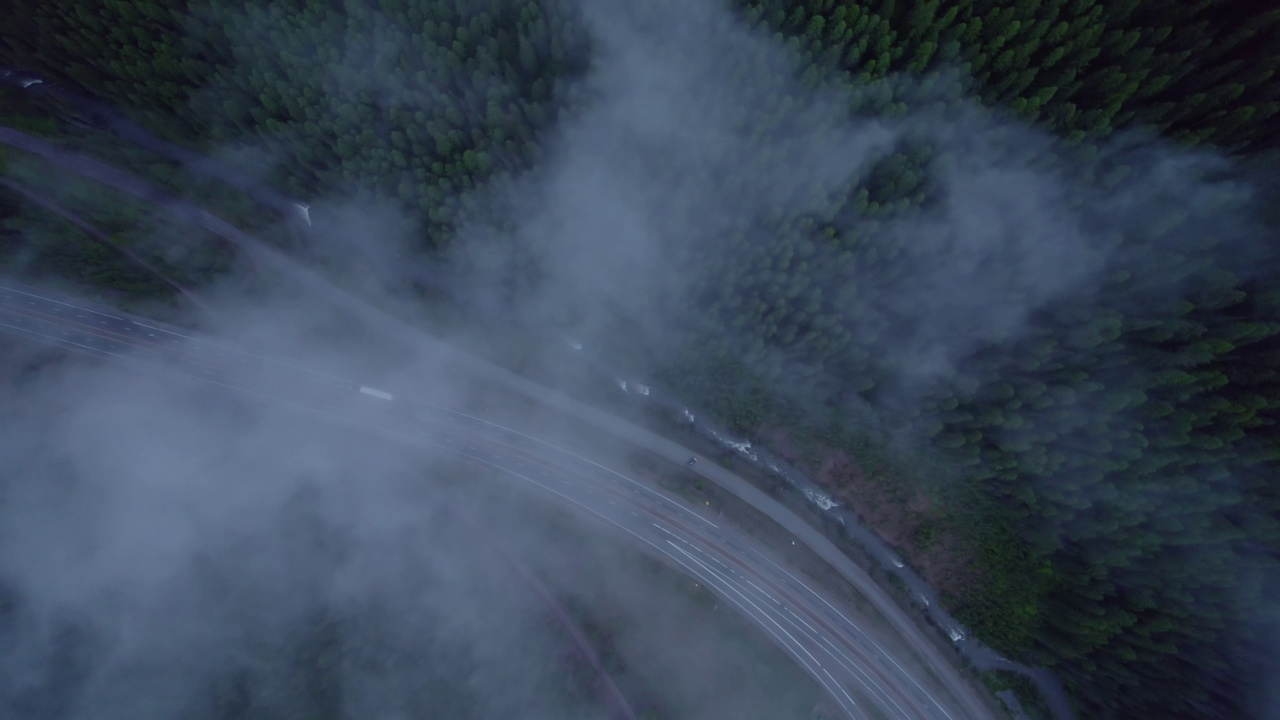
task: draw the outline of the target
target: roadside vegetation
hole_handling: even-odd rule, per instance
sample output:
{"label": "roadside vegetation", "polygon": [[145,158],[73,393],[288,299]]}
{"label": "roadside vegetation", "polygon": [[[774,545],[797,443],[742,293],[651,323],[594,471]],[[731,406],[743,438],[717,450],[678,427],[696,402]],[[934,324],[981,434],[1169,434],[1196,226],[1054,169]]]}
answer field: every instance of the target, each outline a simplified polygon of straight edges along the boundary
{"label": "roadside vegetation", "polygon": [[[94,182],[69,175],[26,153],[6,148],[0,210],[0,231],[10,240],[0,247],[0,264],[29,277],[54,277],[88,288],[98,288],[141,299],[174,299],[175,291],[164,278],[195,288],[227,275],[237,257],[232,247],[212,234],[173,222],[147,205]],[[129,255],[134,254],[158,272],[153,272]]]}
{"label": "roadside vegetation", "polygon": [[983,681],[991,691],[998,695],[1008,692],[1012,692],[1016,698],[1026,720],[1052,720],[1053,716],[1047,705],[1034,686],[1025,676],[1004,671],[993,671],[983,673]]}
{"label": "roadside vegetation", "polygon": [[[910,220],[931,218],[940,200],[936,177],[955,159],[913,138],[847,187],[827,187],[802,215],[745,217],[674,263],[709,267],[720,286],[668,298],[679,338],[664,348],[658,380],[750,436],[769,440],[887,534],[942,592],[950,608],[984,643],[1060,673],[1085,717],[1233,718],[1248,715],[1248,694],[1274,667],[1264,628],[1250,623],[1268,603],[1266,579],[1280,558],[1280,499],[1274,480],[1280,412],[1280,269],[1277,265],[1275,117],[1280,111],[1280,12],[1232,0],[1174,3],[1096,0],[871,2],[755,0],[735,3],[740,20],[784,43],[799,60],[797,78],[752,76],[761,87],[817,86],[828,76],[854,87],[850,117],[900,118],[926,104],[945,115],[959,99],[892,80],[959,66],[965,93],[1052,134],[1041,159],[1088,170],[1072,203],[1088,225],[1092,200],[1138,191],[1126,157],[1098,162],[1117,132],[1141,126],[1184,148],[1213,148],[1237,164],[1192,178],[1219,191],[1217,200],[1185,208],[1156,203],[1108,241],[1110,264],[1086,289],[1036,308],[1017,335],[992,336],[955,360],[956,372],[912,387],[912,402],[901,402],[894,359],[882,352],[931,309],[888,303],[880,290],[909,287],[939,248],[913,244]],[[347,189],[395,203],[417,220],[424,263],[451,249],[458,226],[479,212],[484,188],[508,182],[538,162],[546,133],[574,108],[573,82],[586,74],[591,45],[571,0],[496,3],[480,12],[433,0],[370,3],[108,2],[49,0],[16,7],[0,47],[0,59],[117,104],[155,132],[198,148],[253,142],[273,157],[272,183],[304,198]],[[50,264],[85,281],[160,293],[91,242],[72,243],[71,230],[0,190],[0,231],[7,243],[26,237]],[[96,143],[92,151],[163,176],[175,170]],[[16,127],[56,136],[65,126],[34,113]],[[538,270],[511,237],[509,247],[517,280]],[[1018,304],[1028,290],[1012,276],[996,301]],[[772,128],[783,122],[792,100],[779,88]],[[245,220],[260,212],[228,196],[227,211]],[[110,226],[105,210],[84,198],[86,218]],[[360,90],[350,73],[374,75],[387,86]],[[214,274],[217,258],[186,270]],[[1223,217],[1257,219],[1223,227]]]}

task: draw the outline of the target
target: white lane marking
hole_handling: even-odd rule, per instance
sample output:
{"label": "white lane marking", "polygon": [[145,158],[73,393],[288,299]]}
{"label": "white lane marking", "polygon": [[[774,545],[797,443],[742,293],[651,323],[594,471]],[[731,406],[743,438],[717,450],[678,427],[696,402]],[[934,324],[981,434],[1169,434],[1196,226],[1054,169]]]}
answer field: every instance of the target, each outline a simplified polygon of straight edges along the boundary
{"label": "white lane marking", "polygon": [[731,590],[763,615],[792,641],[812,662],[814,666],[822,669],[854,708],[857,704],[848,693],[830,674],[818,659],[811,654],[798,640],[770,615],[760,608],[749,598],[735,587],[733,582],[728,578],[719,578],[717,572],[681,548],[672,541],[667,541],[671,546],[728,586]]}
{"label": "white lane marking", "polygon": [[[759,608],[751,604],[756,611],[753,613],[743,602],[729,594],[714,581],[719,579],[713,576],[710,581],[703,574],[663,548],[659,548],[664,554],[674,559],[677,563],[686,568],[689,573],[697,578],[702,580],[704,585],[710,589],[717,589],[727,601],[731,602],[735,605],[747,616],[757,620],[759,622],[759,617],[762,613]],[[805,669],[823,685],[837,702],[841,704],[842,708],[852,717],[857,717],[844,703],[844,701],[833,691],[828,683],[819,676],[813,666],[791,647],[795,639],[791,638],[793,642],[789,643],[772,628],[763,623],[759,623],[777,642],[781,646],[803,665]],[[654,545],[651,541],[636,535],[649,544]],[[730,583],[725,583],[731,590],[733,585]],[[795,643],[803,652],[804,648]],[[678,552],[680,549],[672,544]],[[765,614],[766,619],[771,619]],[[786,637],[791,637],[788,633]],[[830,677],[829,672],[826,676]]]}
{"label": "white lane marking", "polygon": [[[639,487],[635,490],[637,493],[648,492],[663,497],[661,494],[654,490],[637,482],[636,481],[600,464],[578,455],[569,450],[513,430],[506,429],[524,437],[527,437],[536,442],[576,458],[589,465],[593,465],[601,468],[610,474],[620,478]],[[185,335],[162,328],[156,327],[130,320],[129,322],[141,327],[150,327],[166,334],[192,340],[217,347],[224,347],[206,340]],[[828,602],[805,584],[801,583],[804,588],[817,597],[858,632],[865,635],[860,628],[837,610]],[[60,301],[14,289],[15,292],[32,297],[36,297],[47,302],[63,306],[80,309],[76,306]],[[296,367],[270,358],[263,358],[244,351],[237,348],[228,348],[236,353],[253,357],[284,366],[291,367]],[[497,427],[503,427],[489,421],[478,418],[470,418],[477,422]],[[939,708],[948,718],[952,718],[926,691],[925,693]],[[109,315],[91,309],[85,308],[88,312],[109,317],[118,318],[118,316]],[[697,518],[718,529],[717,525],[699,515]],[[923,693],[923,688],[908,674],[903,672]],[[323,374],[304,368],[295,368],[311,374],[320,375]],[[466,417],[472,417],[444,408],[437,408],[456,415],[462,415]],[[903,670],[886,652],[885,657],[891,661],[899,670]],[[95,349],[73,343],[68,343],[93,350]],[[132,325],[126,325],[124,329],[133,330]],[[883,653],[882,649],[872,641],[872,644]],[[35,305],[36,303],[27,300],[28,305]],[[106,353],[118,357],[125,357],[112,353]],[[155,333],[148,333],[149,336],[156,337]],[[786,573],[789,577],[795,578],[790,573]],[[226,386],[235,389],[239,389],[232,386]],[[172,342],[179,342],[176,338]],[[61,308],[57,308],[56,311],[61,311]],[[770,563],[776,565],[770,559]],[[12,297],[6,294],[5,297]],[[68,335],[70,333],[63,333]]]}
{"label": "white lane marking", "polygon": [[[254,395],[270,400],[274,400],[277,402],[282,402],[289,405],[293,405],[295,406],[314,413],[323,415],[327,415],[329,413],[321,412],[316,412],[315,408],[310,408],[304,405],[301,405],[281,398],[264,395],[263,394],[244,389],[245,388],[233,386],[218,382],[210,381],[213,384],[225,387],[229,389],[236,390],[241,392],[245,392],[247,394]],[[126,356],[120,355],[114,353],[99,351],[94,348],[90,348],[87,346],[81,345],[77,343],[67,343],[65,344],[73,345],[78,347],[82,347],[89,350],[93,350],[96,352],[101,352],[104,354],[109,355],[115,357],[126,358]],[[384,428],[379,428],[375,426],[370,425],[367,423],[356,423],[358,424],[365,425],[377,431],[385,434],[388,431]],[[566,497],[566,498],[575,504],[581,506],[594,514],[599,515],[599,513],[585,506],[578,502]],[[691,568],[690,568],[682,562],[680,562],[678,558],[674,558],[677,562],[683,566],[684,566],[692,572],[700,577],[701,577],[701,573],[697,573]],[[493,465],[493,463],[489,463],[489,462],[481,458],[475,458],[477,461],[486,463],[487,464]],[[537,483],[530,478],[525,477],[523,476],[519,476],[522,477],[528,481],[533,482],[541,486],[542,485],[538,483]],[[830,678],[830,674],[824,668],[823,670],[826,675]],[[338,419],[348,422],[351,422],[345,418],[343,418],[339,417]],[[155,337],[155,333],[148,333],[149,336]],[[621,476],[633,483],[636,481],[631,481],[630,478],[625,478],[625,476]],[[70,335],[70,333],[68,332],[64,332],[64,335]],[[475,446],[469,446],[470,449],[475,449]],[[596,464],[588,460],[587,463],[592,464]],[[774,624],[778,624],[774,621],[770,618],[770,622],[774,622]],[[653,543],[646,540],[645,541],[645,542],[649,542],[650,545],[653,545]],[[670,555],[671,554],[664,551],[665,555],[666,553],[669,557]],[[735,600],[735,604],[737,604],[741,607],[742,607],[740,603],[737,603]],[[807,669],[811,669],[808,667],[808,663],[805,663]],[[776,638],[776,634],[771,631],[770,629],[770,633],[775,635]],[[712,524],[714,523],[708,523],[713,525],[713,527],[719,527]],[[631,532],[632,531],[628,530],[624,527],[623,529],[629,531],[627,532]],[[419,437],[418,440],[419,442],[423,442],[422,441]],[[805,650],[805,654],[809,654],[807,650]],[[428,444],[436,444],[434,443],[430,443],[427,440]],[[179,342],[175,338],[174,342]],[[327,406],[327,408],[331,408],[333,406]],[[544,444],[551,445],[547,443],[546,443],[542,443]],[[633,536],[636,533],[632,532]],[[501,467],[496,465],[495,465],[495,467]],[[836,700],[839,700],[838,696]],[[488,422],[486,421],[480,421],[483,422]],[[616,521],[614,524],[617,525]],[[826,685],[825,681],[823,684]],[[51,301],[54,302],[58,302],[56,301]],[[638,514],[635,515],[638,517]],[[840,690],[843,692],[843,689]],[[557,493],[555,494],[559,494],[561,493]],[[695,562],[697,562],[696,560],[695,558]],[[766,629],[768,629],[767,627],[766,625]],[[588,492],[590,493],[589,489]],[[735,592],[737,592],[736,589]],[[812,657],[811,654],[810,657]],[[555,446],[550,446],[553,447]],[[517,473],[512,473],[515,474]],[[616,474],[618,473],[613,473]],[[649,488],[644,488],[647,489]],[[698,563],[701,564],[703,563]]]}
{"label": "white lane marking", "polygon": [[[55,303],[62,306],[73,309],[80,310],[110,318],[116,317],[113,315],[96,311],[90,308],[84,308],[70,303],[64,302],[34,293],[27,292],[17,288],[9,287],[3,289],[14,292],[49,303]],[[37,305],[33,301],[27,300],[27,305]],[[5,297],[10,297],[7,293]]]}
{"label": "white lane marking", "polygon": [[789,577],[822,602],[857,632],[863,639],[855,638],[859,643],[868,642],[886,659],[891,663],[950,720],[954,720],[934,697],[915,680],[912,674],[907,672],[864,631],[817,592],[766,556],[760,553],[755,553],[776,567]]}
{"label": "white lane marking", "polygon": [[[737,574],[739,573],[718,557],[715,553],[708,550],[708,546],[714,549],[714,546],[695,545],[683,536],[677,534],[655,523],[651,523],[656,527],[672,537],[677,539],[696,550],[707,559],[713,562],[720,567],[722,572],[726,572]],[[695,540],[701,540],[695,534]]]}
{"label": "white lane marking", "polygon": [[[663,494],[629,477],[567,449],[538,438],[491,421],[448,408],[424,402],[423,405],[446,413],[467,419],[478,425],[486,425],[527,439],[533,442],[550,448],[575,459],[581,464],[592,466],[601,470],[608,475],[625,481],[638,488],[638,492],[647,492],[663,500],[668,500]],[[718,525],[695,513],[695,517],[713,527],[719,529]]]}
{"label": "white lane marking", "polygon": [[[214,341],[190,335],[170,329],[148,324],[123,314],[111,314],[11,287],[2,286],[7,290],[63,307],[105,317],[109,320],[124,321],[124,329],[133,330],[133,326],[156,331],[177,338],[199,343],[272,364],[331,380],[342,380],[333,376],[276,359],[258,355],[236,347],[223,345]],[[35,305],[37,303],[28,300],[26,304]],[[155,333],[147,333],[151,337],[156,337]],[[179,342],[176,338],[172,342]],[[7,293],[4,297],[10,297]]]}
{"label": "white lane marking", "polygon": [[[581,502],[534,479],[491,461],[473,456],[467,456],[476,461],[490,466],[499,471],[513,475],[541,488],[559,497],[566,502],[579,507],[596,516],[606,523],[619,528],[666,555],[685,568],[690,574],[699,578],[710,588],[716,587],[715,583],[708,581],[705,575],[673,555],[663,547],[644,537],[610,517]],[[804,665],[806,670],[820,682],[851,717],[858,717],[831,688],[827,681],[818,676],[817,672],[806,660],[793,650],[790,645],[767,625],[762,626],[771,635],[798,660]],[[759,607],[748,601],[758,612],[754,614],[733,597],[726,598],[739,607],[747,615],[758,619],[757,613],[762,613]],[[818,666],[842,694],[848,697],[847,691],[834,680],[826,669],[819,662]],[[784,633],[808,656],[813,658],[804,647],[798,644],[792,636],[783,629]],[[697,559],[690,556],[673,543],[669,543],[678,551],[687,556],[696,563],[703,565]],[[405,434],[405,436],[420,442],[439,446],[438,444]],[[779,624],[766,614],[767,619],[775,625]],[[368,426],[382,433],[388,432],[373,426]],[[739,594],[730,583],[730,589]],[[856,707],[856,702],[849,698],[850,702]],[[713,576],[713,580],[719,579]],[[358,423],[364,425],[368,423]]]}
{"label": "white lane marking", "polygon": [[767,592],[762,588],[761,588],[748,578],[744,578],[744,580],[764,596],[771,597],[771,594]]}
{"label": "white lane marking", "polygon": [[[33,333],[25,329],[10,325],[0,322],[0,327],[9,327],[13,329],[21,331],[25,336],[34,335],[35,337],[53,341],[60,345],[69,345],[82,348],[92,351],[92,354],[99,355],[107,355],[127,360],[130,359],[129,356],[119,354],[69,341],[59,340],[50,336],[44,336]],[[63,334],[69,336],[72,334],[64,331]]]}
{"label": "white lane marking", "polygon": [[878,694],[890,702],[905,719],[910,717],[894,698],[862,665],[858,660],[852,657],[842,648],[838,646],[824,633],[819,631],[808,623],[787,605],[781,594],[772,593],[758,585],[745,575],[738,572],[705,548],[694,546],[682,537],[655,523],[650,523],[670,536],[698,550],[701,554],[721,567],[725,571],[739,577],[753,588],[761,599],[778,604],[781,611],[795,620],[787,619],[797,630],[801,629],[797,621],[808,630],[808,635],[816,641],[839,664],[849,671],[860,684],[874,695]]}
{"label": "white lane marking", "polygon": [[893,695],[884,689],[855,658],[851,657],[843,650],[830,641],[826,633],[821,632],[807,623],[800,615],[784,604],[783,609],[792,619],[804,625],[809,631],[810,635],[827,647],[827,653],[833,657],[836,661],[856,676],[861,676],[858,681],[870,691],[872,684],[878,693],[891,703],[902,717],[909,720],[911,716],[898,704]]}
{"label": "white lane marking", "polygon": [[[823,685],[850,717],[858,718],[831,689],[827,682],[820,677],[803,657],[796,653],[786,641],[767,625],[759,623],[781,646],[803,665],[805,669]],[[595,513],[605,520],[613,524],[664,554],[686,569],[688,573],[702,580],[704,585],[712,589],[718,589],[716,584],[708,581],[704,575],[667,550],[632,530],[602,515]],[[757,615],[753,613],[737,599],[729,595],[721,589],[720,593],[724,599],[738,607],[743,614],[758,621]]]}

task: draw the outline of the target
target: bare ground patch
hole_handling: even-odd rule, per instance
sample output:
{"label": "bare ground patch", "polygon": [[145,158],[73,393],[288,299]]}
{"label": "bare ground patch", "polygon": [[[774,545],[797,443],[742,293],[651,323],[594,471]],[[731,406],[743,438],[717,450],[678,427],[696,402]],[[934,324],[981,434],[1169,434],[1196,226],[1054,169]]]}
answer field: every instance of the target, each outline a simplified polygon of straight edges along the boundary
{"label": "bare ground patch", "polygon": [[759,434],[763,445],[807,474],[836,500],[859,516],[867,527],[892,546],[942,595],[963,596],[974,587],[976,564],[966,545],[946,522],[944,510],[924,489],[890,485],[864,471],[850,452],[814,441],[797,439],[792,432],[784,429],[772,429]]}

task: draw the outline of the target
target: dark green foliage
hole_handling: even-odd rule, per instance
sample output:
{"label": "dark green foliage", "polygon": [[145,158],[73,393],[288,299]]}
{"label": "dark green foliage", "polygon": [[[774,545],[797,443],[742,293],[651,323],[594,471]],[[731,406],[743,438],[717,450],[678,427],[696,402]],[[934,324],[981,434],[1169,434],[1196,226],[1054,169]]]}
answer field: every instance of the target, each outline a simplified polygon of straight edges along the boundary
{"label": "dark green foliage", "polygon": [[66,1],[25,5],[8,27],[0,53],[7,61],[63,79],[125,106],[146,123],[182,139],[204,143],[257,142],[282,161],[275,179],[302,196],[363,186],[398,201],[408,212],[419,213],[422,197],[435,198],[425,222],[429,237],[445,238],[466,194],[497,170],[509,171],[528,163],[531,144],[558,113],[560,88],[582,70],[586,40],[568,1],[552,0],[542,3],[494,2],[479,10],[455,3],[423,2],[399,3],[376,10],[364,2],[247,4],[214,0],[167,4]]}
{"label": "dark green foliage", "polygon": [[1051,720],[1054,716],[1046,702],[1030,679],[1022,675],[1006,671],[997,670],[983,673],[983,681],[994,693],[1012,692],[1019,703],[1028,720]]}
{"label": "dark green foliage", "polygon": [[[856,180],[794,189],[798,197],[763,204],[675,251],[674,265],[704,267],[717,281],[690,291],[660,290],[680,354],[663,356],[662,380],[744,432],[797,421],[801,409],[839,418],[853,408],[875,407],[884,423],[932,447],[965,475],[950,499],[978,561],[971,590],[950,601],[986,642],[1059,670],[1088,718],[1235,718],[1247,713],[1240,691],[1270,668],[1245,621],[1268,600],[1262,582],[1278,563],[1280,502],[1273,477],[1280,450],[1273,427],[1280,418],[1280,268],[1275,266],[1275,224],[1220,223],[1275,211],[1274,199],[1248,206],[1225,177],[1196,178],[1223,198],[1190,207],[1156,197],[1134,211],[1143,223],[1118,221],[1104,201],[1115,195],[1140,196],[1141,153],[1104,153],[1116,130],[1142,126],[1185,145],[1210,144],[1241,159],[1276,147],[1274,124],[1280,108],[1280,15],[1237,0],[1161,3],[1150,0],[879,2],[748,0],[738,3],[745,22],[788,47],[799,62],[795,82],[815,88],[831,77],[856,88],[849,110],[853,116],[892,118],[923,109],[945,118],[959,106],[933,75],[909,92],[884,77],[958,67],[966,90],[1060,138],[1021,162],[1036,167],[1064,164],[1085,174],[1085,188],[1054,203],[1077,210],[1082,227],[1107,229],[1097,251],[1108,259],[1097,281],[1069,298],[1029,304],[1036,288],[1015,271],[991,284],[990,306],[1035,307],[1017,336],[965,325],[975,313],[905,289],[928,284],[920,269],[965,259],[918,239],[949,201],[940,181],[960,159],[922,137],[906,137]],[[422,222],[424,252],[444,248],[458,222],[475,213],[477,188],[514,177],[537,161],[544,132],[574,107],[570,92],[590,57],[589,41],[570,1],[404,2],[255,3],[203,0],[175,3],[48,0],[21,4],[7,21],[0,59],[56,77],[127,107],[151,127],[193,144],[255,141],[273,153],[277,184],[301,196],[347,188],[394,199]],[[778,128],[804,123],[790,81],[749,68],[734,77],[760,92],[759,159],[734,159],[736,172],[716,180],[749,197],[765,186],[770,154],[785,158],[795,142]],[[953,359],[955,375],[906,381],[891,348],[908,357],[934,317],[954,317],[947,329],[983,339]],[[510,273],[496,302],[517,306],[538,270],[530,250],[505,239]]]}
{"label": "dark green foliage", "polygon": [[[8,181],[35,197],[23,197],[16,188],[0,187],[0,236],[6,238],[0,248],[0,261],[7,272],[18,275],[57,276],[85,287],[98,287],[133,296],[153,298],[170,297],[175,290],[162,279],[127,256],[130,251],[171,280],[188,287],[197,287],[226,273],[236,256],[210,234],[170,223],[152,214],[146,206],[98,184],[67,177],[43,162],[12,150],[5,171]],[[40,205],[36,199],[53,205],[106,237],[94,237],[68,219]]]}

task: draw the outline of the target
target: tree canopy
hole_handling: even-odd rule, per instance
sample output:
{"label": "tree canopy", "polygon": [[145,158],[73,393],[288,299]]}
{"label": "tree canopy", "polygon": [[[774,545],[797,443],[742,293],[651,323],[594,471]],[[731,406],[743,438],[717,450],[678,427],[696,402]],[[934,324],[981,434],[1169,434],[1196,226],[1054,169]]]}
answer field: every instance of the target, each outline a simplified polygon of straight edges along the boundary
{"label": "tree canopy", "polygon": [[[700,168],[653,158],[673,187],[710,177],[746,197],[768,198],[770,163],[806,142],[798,91],[832,82],[850,89],[849,118],[890,120],[926,110],[964,122],[968,94],[1048,135],[1048,145],[974,135],[1007,164],[1064,166],[1083,180],[1044,206],[1071,209],[1069,226],[1095,241],[1060,267],[1027,244],[1071,241],[1017,220],[1018,207],[996,207],[1006,229],[990,239],[1001,262],[972,267],[986,287],[952,287],[972,259],[946,209],[967,197],[948,180],[970,157],[923,134],[903,136],[862,175],[814,183],[803,202],[762,202],[748,214],[716,219],[708,236],[685,246],[672,263],[698,265],[713,282],[654,290],[679,339],[664,345],[661,379],[750,432],[764,424],[762,388],[776,388],[772,402],[798,404],[838,419],[861,403],[960,468],[987,533],[980,549],[990,588],[950,600],[979,636],[996,647],[1057,669],[1087,717],[1237,718],[1256,710],[1241,689],[1267,683],[1275,661],[1257,618],[1269,604],[1280,554],[1280,495],[1274,480],[1280,412],[1280,288],[1275,225],[1246,187],[1275,195],[1275,177],[1205,164],[1168,168],[1124,143],[1123,129],[1143,128],[1185,148],[1212,148],[1243,163],[1276,150],[1275,117],[1280,108],[1280,12],[1233,0],[1160,3],[1144,0],[951,1],[745,0],[734,5],[739,20],[791,52],[798,66],[771,77],[745,60],[724,73],[756,89],[759,153],[724,172],[711,152]],[[536,165],[549,132],[583,105],[577,85],[591,67],[593,46],[577,5],[567,0],[308,2],[49,0],[17,6],[0,45],[0,57],[118,104],[159,133],[200,147],[252,142],[275,161],[272,181],[301,197],[346,190],[393,199],[420,222],[424,258],[452,248],[460,222],[477,214],[481,189],[513,180]],[[943,332],[975,340],[949,349],[945,373],[903,368],[903,357],[928,357],[927,339]],[[1199,188],[1193,202],[1153,194],[1143,182],[1162,167]],[[960,68],[961,94],[930,87],[947,68]],[[536,258],[513,251],[513,273],[536,274]],[[1059,274],[1074,278],[1069,292],[1044,287]],[[670,207],[670,224],[699,209]],[[999,308],[1028,308],[1026,317],[1004,318]],[[993,169],[983,178],[1016,183]],[[924,85],[894,82],[903,73]]]}

